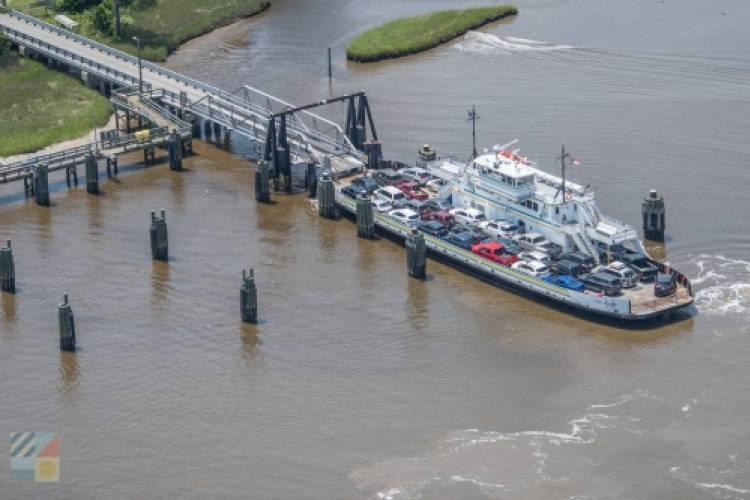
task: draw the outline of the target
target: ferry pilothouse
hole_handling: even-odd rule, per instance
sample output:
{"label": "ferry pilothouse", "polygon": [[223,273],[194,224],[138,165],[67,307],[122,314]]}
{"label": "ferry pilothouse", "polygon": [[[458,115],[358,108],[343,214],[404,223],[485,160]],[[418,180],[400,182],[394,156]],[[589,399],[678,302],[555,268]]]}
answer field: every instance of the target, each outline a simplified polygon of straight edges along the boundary
{"label": "ferry pilothouse", "polygon": [[480,155],[460,169],[461,174],[454,177],[452,187],[452,203],[457,207],[474,208],[484,213],[487,219],[502,219],[517,222],[525,231],[542,234],[547,240],[559,246],[563,253],[579,251],[591,256],[599,264],[603,250],[616,245],[645,254],[647,253],[634,227],[602,214],[597,206],[594,191],[589,187],[583,187],[565,179],[566,160],[570,157],[563,148],[561,158],[563,177],[554,176],[539,169],[528,159],[508,149],[515,142],[504,146],[496,146],[493,151]]}

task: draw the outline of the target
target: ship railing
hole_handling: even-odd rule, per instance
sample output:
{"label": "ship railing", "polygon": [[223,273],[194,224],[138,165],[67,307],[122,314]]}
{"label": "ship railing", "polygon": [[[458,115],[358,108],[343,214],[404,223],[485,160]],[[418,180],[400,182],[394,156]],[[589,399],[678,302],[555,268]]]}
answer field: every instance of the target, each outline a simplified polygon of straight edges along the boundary
{"label": "ship railing", "polygon": [[647,257],[647,261],[658,269],[659,272],[665,274],[670,274],[674,277],[678,284],[680,284],[685,287],[691,297],[693,297],[692,284],[689,278],[685,275],[674,269],[670,266]]}

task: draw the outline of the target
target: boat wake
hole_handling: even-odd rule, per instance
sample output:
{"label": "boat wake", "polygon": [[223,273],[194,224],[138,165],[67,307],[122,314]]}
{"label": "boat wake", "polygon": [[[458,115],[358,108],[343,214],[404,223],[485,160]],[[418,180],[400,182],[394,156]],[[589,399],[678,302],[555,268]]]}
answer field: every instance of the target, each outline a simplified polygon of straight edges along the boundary
{"label": "boat wake", "polygon": [[695,294],[695,304],[702,313],[721,315],[733,314],[738,315],[744,315],[750,311],[750,262],[730,258],[720,255],[711,255],[703,254],[693,260],[698,269],[696,277],[690,281],[697,290]]}
{"label": "boat wake", "polygon": [[[661,462],[655,457],[644,470],[632,472],[639,477],[621,474],[613,464],[625,457],[656,456],[669,443],[660,438],[663,432],[686,420],[697,399],[691,400],[689,404],[670,404],[643,390],[619,396],[611,403],[590,405],[581,416],[569,421],[565,431],[529,430],[514,432],[502,432],[471,429],[452,432],[432,450],[418,456],[394,458],[355,471],[350,476],[360,490],[371,498],[396,500],[426,498],[608,498],[616,491],[631,491],[634,483],[641,485],[644,493],[650,489],[664,487],[673,492],[685,492],[685,483],[701,497],[723,498],[729,490],[738,498],[744,498],[750,483],[742,477],[750,472],[750,462],[736,454],[733,463],[702,467],[693,465],[694,461],[689,455],[664,455]],[[727,475],[718,472],[730,470],[743,473]]]}
{"label": "boat wake", "polygon": [[469,52],[486,53],[486,54],[497,53],[534,52],[545,52],[565,50],[571,50],[573,47],[566,45],[549,44],[545,42],[527,39],[508,36],[498,36],[478,31],[469,31],[457,42],[452,46],[456,49]]}

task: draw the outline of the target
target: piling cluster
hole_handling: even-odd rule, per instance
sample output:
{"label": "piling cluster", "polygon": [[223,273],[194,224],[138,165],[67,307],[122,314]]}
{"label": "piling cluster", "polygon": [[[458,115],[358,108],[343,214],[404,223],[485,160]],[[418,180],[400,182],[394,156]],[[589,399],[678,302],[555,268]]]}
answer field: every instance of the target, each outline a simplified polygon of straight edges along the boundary
{"label": "piling cluster", "polygon": [[50,202],[48,176],[48,166],[45,164],[40,164],[33,167],[33,177],[32,184],[36,203],[42,206],[49,206]]}
{"label": "piling cluster", "polygon": [[0,248],[0,289],[4,292],[15,292],[15,269],[11,244],[11,240],[7,240],[5,247]]}
{"label": "piling cluster", "polygon": [[270,167],[267,161],[263,160],[260,160],[257,165],[255,176],[255,193],[256,201],[264,203],[270,203],[271,199],[269,182],[270,178]]}
{"label": "piling cluster", "polygon": [[651,190],[648,197],[643,200],[642,205],[643,229],[645,238],[649,240],[663,242],[665,234],[665,205],[664,198],[655,190]]}
{"label": "piling cluster", "polygon": [[87,192],[91,194],[99,194],[98,167],[98,163],[96,158],[93,153],[88,153],[85,157],[85,171]]}
{"label": "piling cluster", "polygon": [[319,216],[330,219],[335,217],[335,189],[331,172],[326,170],[321,176],[318,182],[317,190],[318,208]]}
{"label": "piling cluster", "polygon": [[71,305],[69,303],[67,293],[63,297],[63,303],[58,305],[58,320],[59,326],[60,348],[62,351],[75,352],[76,348],[76,342],[74,316]]}
{"label": "piling cluster", "polygon": [[177,133],[173,133],[170,137],[167,144],[169,163],[170,169],[174,171],[182,171],[182,142],[180,137]]}
{"label": "piling cluster", "polygon": [[405,244],[407,256],[407,269],[409,276],[423,280],[426,276],[426,246],[423,234],[415,229],[405,238]]}
{"label": "piling cluster", "polygon": [[375,237],[374,215],[371,198],[363,195],[358,195],[356,201],[356,214],[357,232],[358,236],[367,239],[371,239]]}
{"label": "piling cluster", "polygon": [[257,292],[254,277],[254,272],[252,268],[249,271],[243,270],[243,280],[240,291],[241,313],[241,317],[244,322],[255,323],[257,322]]}
{"label": "piling cluster", "polygon": [[150,240],[152,256],[153,260],[168,261],[168,235],[165,210],[161,209],[161,217],[157,217],[155,212],[151,210]]}

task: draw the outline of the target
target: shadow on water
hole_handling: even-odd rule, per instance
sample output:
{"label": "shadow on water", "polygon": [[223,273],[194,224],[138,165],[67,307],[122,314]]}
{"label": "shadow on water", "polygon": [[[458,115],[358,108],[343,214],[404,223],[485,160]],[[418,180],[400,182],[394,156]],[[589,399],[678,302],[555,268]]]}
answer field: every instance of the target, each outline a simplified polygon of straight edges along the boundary
{"label": "shadow on water", "polygon": [[412,328],[419,331],[424,329],[429,325],[430,309],[429,304],[430,298],[429,287],[424,281],[409,277],[407,281],[407,298],[405,306],[407,318]]}
{"label": "shadow on water", "polygon": [[151,277],[152,285],[152,305],[158,306],[162,306],[168,298],[171,289],[170,284],[170,265],[169,261],[165,262],[156,260],[152,260],[152,273]]}
{"label": "shadow on water", "polygon": [[16,319],[17,307],[16,294],[18,291],[16,293],[4,292],[0,292],[0,296],[2,297],[2,303],[3,319],[6,321],[12,321]]}
{"label": "shadow on water", "polygon": [[78,379],[80,370],[78,356],[76,353],[66,352],[60,352],[60,372],[59,389],[62,394],[71,394],[76,392],[80,389],[80,384]]}
{"label": "shadow on water", "polygon": [[258,324],[242,323],[239,330],[242,352],[242,356],[248,366],[254,366],[257,362],[257,358],[258,354],[257,349],[260,344],[260,339],[258,333]]}

